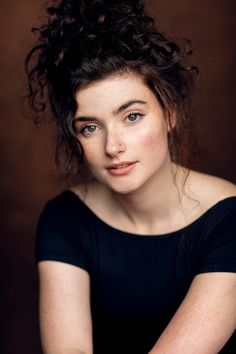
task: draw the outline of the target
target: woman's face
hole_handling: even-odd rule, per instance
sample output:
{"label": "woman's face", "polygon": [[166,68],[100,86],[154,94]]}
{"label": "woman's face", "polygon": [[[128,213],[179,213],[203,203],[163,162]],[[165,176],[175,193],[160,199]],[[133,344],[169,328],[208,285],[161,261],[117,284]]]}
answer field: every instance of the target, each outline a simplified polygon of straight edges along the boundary
{"label": "woman's face", "polygon": [[170,166],[167,135],[168,127],[166,118],[156,97],[150,89],[145,85],[140,77],[131,73],[119,74],[104,79],[79,90],[76,95],[78,107],[76,114],[76,126],[78,138],[84,150],[84,159],[92,175],[99,181],[118,193],[130,193],[141,188],[149,181],[163,173],[164,169]]}

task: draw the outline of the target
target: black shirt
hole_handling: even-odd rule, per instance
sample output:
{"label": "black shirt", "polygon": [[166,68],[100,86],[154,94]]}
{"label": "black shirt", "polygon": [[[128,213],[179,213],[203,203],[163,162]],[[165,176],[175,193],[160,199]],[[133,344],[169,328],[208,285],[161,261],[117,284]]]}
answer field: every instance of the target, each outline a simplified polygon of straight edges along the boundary
{"label": "black shirt", "polygon": [[[138,235],[122,231],[112,227],[101,220],[71,191],[65,191],[47,203],[39,219],[36,243],[36,261],[53,260],[69,263],[85,269],[89,273],[91,281],[91,303],[93,326],[93,336],[94,354],[146,354],[150,351],[181,303],[189,288],[194,277],[199,273],[214,272],[236,272],[236,197],[227,198],[217,203],[191,224],[177,231],[159,235]],[[234,335],[221,353],[233,354]]]}

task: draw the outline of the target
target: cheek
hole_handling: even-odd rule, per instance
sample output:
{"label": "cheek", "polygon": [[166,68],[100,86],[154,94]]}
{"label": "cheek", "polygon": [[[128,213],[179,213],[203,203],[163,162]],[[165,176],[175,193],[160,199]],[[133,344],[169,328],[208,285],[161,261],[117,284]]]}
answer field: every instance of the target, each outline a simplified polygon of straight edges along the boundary
{"label": "cheek", "polygon": [[98,148],[96,144],[82,144],[84,152],[84,159],[85,161],[88,165],[92,165],[96,164],[96,160],[98,163],[99,157]]}
{"label": "cheek", "polygon": [[140,137],[140,142],[143,148],[154,151],[157,149],[163,148],[167,146],[168,145],[167,132],[165,126],[161,126],[163,127],[158,127],[158,129],[156,129],[150,132],[150,131],[143,132],[141,136]]}
{"label": "cheek", "polygon": [[157,134],[149,134],[145,136],[144,137],[142,141],[142,146],[147,149],[152,149],[156,147],[156,146],[160,144],[160,142],[158,138]]}

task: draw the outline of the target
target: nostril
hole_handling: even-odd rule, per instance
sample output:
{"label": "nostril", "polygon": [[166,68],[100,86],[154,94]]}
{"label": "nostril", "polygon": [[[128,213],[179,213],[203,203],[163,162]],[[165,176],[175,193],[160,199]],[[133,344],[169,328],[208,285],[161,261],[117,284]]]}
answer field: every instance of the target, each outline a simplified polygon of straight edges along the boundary
{"label": "nostril", "polygon": [[111,139],[107,139],[106,146],[105,148],[107,153],[110,154],[116,154],[125,150],[125,144],[117,139],[115,138],[109,138]]}

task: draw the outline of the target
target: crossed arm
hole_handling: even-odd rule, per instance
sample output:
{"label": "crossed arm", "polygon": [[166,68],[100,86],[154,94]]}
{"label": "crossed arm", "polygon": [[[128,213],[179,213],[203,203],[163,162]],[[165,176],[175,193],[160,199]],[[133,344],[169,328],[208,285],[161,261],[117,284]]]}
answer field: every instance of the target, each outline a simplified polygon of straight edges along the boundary
{"label": "crossed arm", "polygon": [[[145,354],[217,354],[233,333],[236,327],[236,273],[210,273],[200,274],[195,277],[185,298],[171,321],[150,352]],[[45,354],[93,354],[92,337],[92,322],[90,308],[90,291],[89,276],[87,272],[77,267],[67,264],[51,261],[44,261],[39,264],[40,286],[40,325],[43,350]]]}
{"label": "crossed arm", "polygon": [[44,261],[39,263],[40,295],[39,303],[40,311],[40,327],[42,348],[44,354],[93,354],[92,343],[92,324],[90,308],[90,285],[88,273],[82,269],[75,266],[59,262],[51,261]]}
{"label": "crossed arm", "polygon": [[152,349],[148,354],[217,354],[222,348],[236,329],[236,274],[232,273],[225,273],[208,273],[200,274],[195,277],[189,290],[185,298],[172,319]]}

